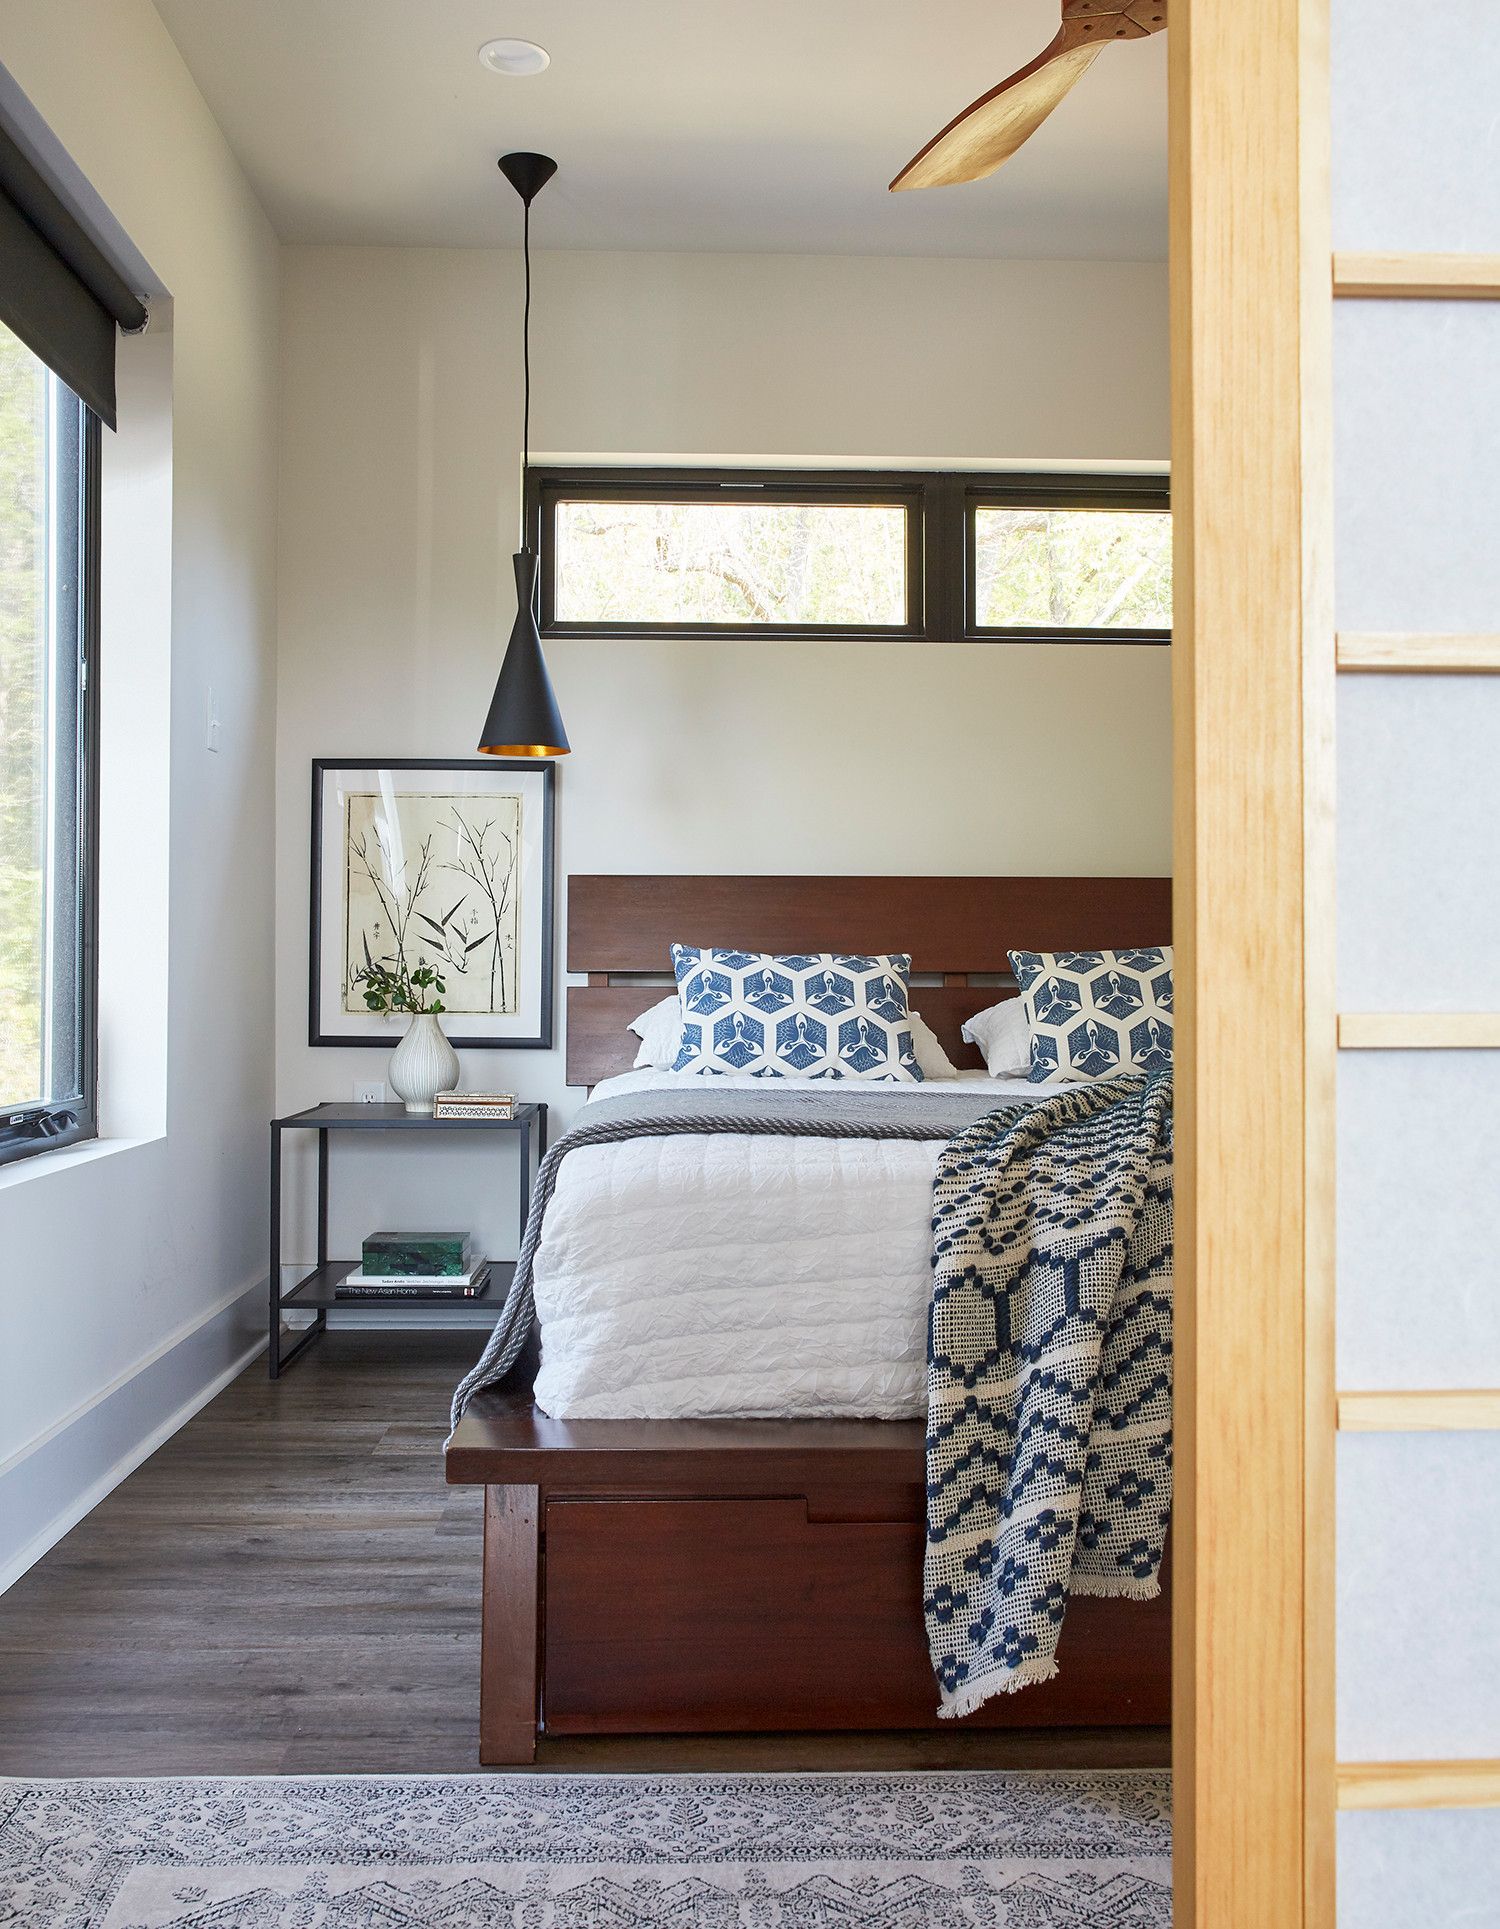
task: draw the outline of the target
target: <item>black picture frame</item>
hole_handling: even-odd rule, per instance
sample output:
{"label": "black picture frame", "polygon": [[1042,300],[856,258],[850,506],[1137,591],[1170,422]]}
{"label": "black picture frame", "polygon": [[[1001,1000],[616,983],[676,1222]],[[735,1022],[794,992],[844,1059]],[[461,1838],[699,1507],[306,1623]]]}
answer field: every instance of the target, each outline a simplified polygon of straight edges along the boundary
{"label": "black picture frame", "polygon": [[324,790],[328,773],[355,770],[466,772],[493,777],[513,772],[540,781],[542,804],[540,891],[539,1020],[535,1033],[517,1036],[462,1035],[444,1024],[450,1044],[460,1050],[551,1050],[554,1043],[555,915],[555,767],[550,761],[523,759],[364,756],[313,759],[311,767],[308,1044],[315,1047],[370,1048],[388,1052],[399,1040],[399,1033],[375,1034],[354,1028],[362,1021],[353,1014],[348,1032],[326,1029],[323,1013]]}

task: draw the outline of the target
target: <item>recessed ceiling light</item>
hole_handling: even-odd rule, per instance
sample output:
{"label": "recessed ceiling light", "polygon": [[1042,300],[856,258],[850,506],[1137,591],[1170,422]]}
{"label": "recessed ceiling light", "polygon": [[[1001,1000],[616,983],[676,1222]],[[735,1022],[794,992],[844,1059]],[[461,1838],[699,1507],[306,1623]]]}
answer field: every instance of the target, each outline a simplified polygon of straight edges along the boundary
{"label": "recessed ceiling light", "polygon": [[495,73],[513,77],[523,77],[538,74],[550,65],[550,55],[540,46],[525,40],[513,38],[498,38],[485,43],[479,50],[479,59],[484,66]]}

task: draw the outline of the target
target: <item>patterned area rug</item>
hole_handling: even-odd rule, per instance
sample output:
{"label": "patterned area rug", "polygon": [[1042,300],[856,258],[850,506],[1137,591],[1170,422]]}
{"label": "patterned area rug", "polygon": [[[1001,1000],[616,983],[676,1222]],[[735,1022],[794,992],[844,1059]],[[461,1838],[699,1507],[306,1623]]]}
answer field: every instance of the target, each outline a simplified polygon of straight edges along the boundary
{"label": "patterned area rug", "polygon": [[492,1776],[0,1782],[0,1924],[37,1929],[556,1929],[1049,1929],[1165,1929],[1171,1921],[1169,1783],[1163,1774],[1034,1775],[916,1773],[888,1775]]}

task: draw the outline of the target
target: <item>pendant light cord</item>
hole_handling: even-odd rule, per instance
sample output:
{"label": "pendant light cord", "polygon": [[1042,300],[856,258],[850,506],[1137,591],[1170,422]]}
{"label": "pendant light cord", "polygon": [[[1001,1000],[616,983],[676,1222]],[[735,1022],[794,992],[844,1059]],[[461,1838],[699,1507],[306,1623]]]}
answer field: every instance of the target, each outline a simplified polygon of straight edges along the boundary
{"label": "pendant light cord", "polygon": [[521,513],[521,548],[528,548],[529,431],[530,385],[529,335],[531,304],[531,269],[529,247],[529,225],[530,203],[528,199],[524,204],[523,225],[524,292],[523,324],[523,479]]}

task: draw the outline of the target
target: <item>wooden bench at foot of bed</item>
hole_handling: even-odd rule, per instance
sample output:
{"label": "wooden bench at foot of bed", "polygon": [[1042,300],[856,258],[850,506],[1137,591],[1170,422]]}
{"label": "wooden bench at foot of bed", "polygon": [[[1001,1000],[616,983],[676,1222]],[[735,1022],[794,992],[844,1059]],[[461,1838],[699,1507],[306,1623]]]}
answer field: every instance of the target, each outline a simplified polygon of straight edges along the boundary
{"label": "wooden bench at foot of bed", "polygon": [[[448,1483],[486,1487],[479,1760],[488,1766],[532,1761],[538,1735],[933,1728],[938,1718],[923,1618],[924,1430],[918,1421],[556,1421],[536,1410],[528,1389],[478,1395],[445,1450]],[[995,1698],[957,1727],[1158,1725],[1170,1714],[1170,1599],[1167,1585],[1156,1601],[1080,1599],[1070,1603],[1054,1682]]]}

